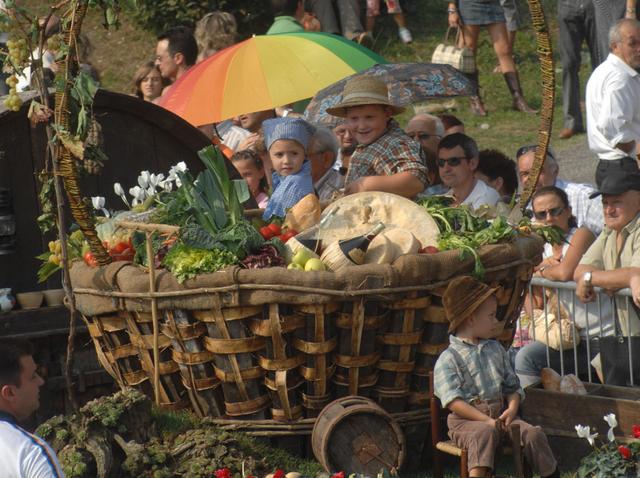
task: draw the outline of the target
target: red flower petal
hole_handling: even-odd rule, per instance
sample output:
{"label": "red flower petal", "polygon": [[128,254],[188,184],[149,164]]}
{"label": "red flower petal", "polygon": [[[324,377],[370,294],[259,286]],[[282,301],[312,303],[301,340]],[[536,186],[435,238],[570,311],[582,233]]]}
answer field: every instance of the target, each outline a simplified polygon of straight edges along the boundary
{"label": "red flower petal", "polygon": [[618,446],[618,450],[621,456],[626,460],[627,460],[631,459],[632,455],[632,453],[631,449],[623,445]]}
{"label": "red flower petal", "polygon": [[632,428],[632,434],[634,438],[640,438],[640,425],[633,425]]}
{"label": "red flower petal", "polygon": [[285,473],[283,470],[279,469],[277,469],[274,473],[273,478],[283,478],[285,477]]}

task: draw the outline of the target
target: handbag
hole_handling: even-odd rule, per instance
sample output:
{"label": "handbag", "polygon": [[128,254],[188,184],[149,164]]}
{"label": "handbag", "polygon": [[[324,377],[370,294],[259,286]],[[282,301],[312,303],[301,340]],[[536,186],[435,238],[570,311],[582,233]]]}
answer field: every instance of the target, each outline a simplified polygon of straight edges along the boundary
{"label": "handbag", "polygon": [[[558,351],[562,351],[574,348],[580,343],[580,337],[577,329],[571,320],[564,306],[558,303],[558,295],[554,291],[550,296],[547,305],[547,310],[557,312],[547,312],[545,317],[545,311],[538,309],[534,309],[533,314],[533,319],[531,322],[532,332],[531,336],[535,337],[535,340],[544,343],[550,348]],[[556,317],[558,309],[560,317]]]}
{"label": "handbag", "polygon": [[[615,315],[615,336],[607,336],[599,338],[601,366],[605,385],[631,386],[630,357],[630,348],[633,362],[633,376],[634,386],[640,385],[640,336],[623,336],[619,324],[617,312]],[[631,301],[631,305],[637,310],[636,306]]]}
{"label": "handbag", "polygon": [[453,27],[449,27],[445,35],[444,41],[436,46],[435,50],[432,56],[431,62],[439,64],[449,64],[463,73],[472,73],[476,72],[476,65],[474,53],[469,47],[458,47],[460,34],[464,42],[464,34],[460,28],[457,29],[456,39],[454,44],[449,44],[449,38],[450,32]]}

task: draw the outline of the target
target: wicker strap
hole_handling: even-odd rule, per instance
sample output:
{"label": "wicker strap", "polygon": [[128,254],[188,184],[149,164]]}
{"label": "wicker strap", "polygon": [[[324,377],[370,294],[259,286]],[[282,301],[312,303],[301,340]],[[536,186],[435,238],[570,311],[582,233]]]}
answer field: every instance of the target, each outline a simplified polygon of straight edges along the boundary
{"label": "wicker strap", "polygon": [[[160,375],[167,375],[179,372],[179,367],[177,363],[172,360],[169,361],[159,362],[158,367]],[[142,369],[146,371],[150,376],[153,376],[153,365],[144,360],[141,361]]]}
{"label": "wicker strap", "polygon": [[220,385],[220,381],[214,377],[198,378],[193,378],[187,381],[183,376],[182,383],[187,389],[194,391],[201,391],[213,389]]}
{"label": "wicker strap", "polygon": [[332,364],[331,366],[326,368],[323,374],[320,370],[302,365],[299,367],[299,371],[302,376],[305,380],[313,382],[313,381],[326,380],[330,379],[334,374],[336,369],[336,365]]}
{"label": "wicker strap", "polygon": [[[295,375],[287,379],[286,387],[289,391],[297,388],[304,383],[304,379],[299,376]],[[266,387],[270,390],[278,392],[278,387],[282,385],[277,382],[277,378],[270,378],[269,376],[265,376],[264,381]],[[283,372],[288,372],[286,371],[280,371]],[[277,376],[277,371],[275,375]]]}
{"label": "wicker strap", "polygon": [[410,392],[409,388],[396,389],[387,387],[383,387],[377,386],[375,390],[379,397],[384,398],[403,398],[409,396]]}
{"label": "wicker strap", "polygon": [[331,302],[320,306],[313,304],[307,305],[305,304],[296,306],[295,310],[303,313],[310,314],[316,314],[319,306],[323,310],[323,313],[328,314],[336,312],[342,307],[342,304],[338,302]]}
{"label": "wicker strap", "polygon": [[[270,319],[264,320],[253,319],[249,323],[250,330],[256,335],[266,337],[271,337],[271,332],[272,334]],[[281,324],[281,329],[282,333],[287,333],[305,326],[305,322],[304,317],[298,316],[286,316]]]}
{"label": "wicker strap", "polygon": [[232,416],[241,416],[255,413],[267,407],[270,403],[270,399],[268,395],[262,395],[254,399],[240,402],[225,402],[225,407],[227,415]]}
{"label": "wicker strap", "polygon": [[[262,315],[262,306],[249,306],[247,307],[233,307],[219,310],[225,321],[239,320]],[[219,311],[204,311],[201,310],[197,311],[193,311],[194,317],[203,322],[216,322],[216,315]]]}
{"label": "wicker strap", "polygon": [[265,345],[265,341],[263,337],[253,337],[216,339],[205,336],[204,338],[204,342],[206,349],[213,353],[218,354],[232,355],[238,353],[249,353],[264,349]]}
{"label": "wicker strap", "polygon": [[377,365],[378,369],[392,372],[403,373],[410,373],[414,370],[415,362],[398,362],[387,360],[380,360]]}
{"label": "wicker strap", "polygon": [[204,323],[200,322],[197,322],[192,324],[177,324],[173,323],[169,324],[164,324],[162,327],[162,333],[166,336],[172,339],[179,337],[183,340],[191,340],[199,338],[206,334],[206,327]]}
{"label": "wicker strap", "polygon": [[[359,376],[359,388],[369,387],[376,384],[378,380],[378,375],[377,371],[367,376]],[[332,381],[336,384],[342,386],[349,386],[349,377],[341,374],[337,370],[333,377]]]}
{"label": "wicker strap", "polygon": [[[323,342],[308,342],[296,337],[293,340],[293,347],[302,352],[307,354],[316,355],[325,354],[331,352],[337,345],[337,339],[335,337]],[[324,316],[322,319],[324,320]]]}
{"label": "wicker strap", "polygon": [[271,408],[271,412],[274,420],[296,420],[302,417],[302,412],[303,410],[301,405],[297,405],[287,410],[283,410],[279,409]]}
{"label": "wicker strap", "polygon": [[125,358],[133,356],[137,356],[138,350],[132,343],[117,346],[110,350],[106,350],[104,353],[107,358],[112,362],[116,360]]}
{"label": "wicker strap", "polygon": [[[264,376],[265,372],[263,368],[257,366],[246,369],[240,370],[241,378],[244,380],[258,379]],[[231,383],[235,381],[235,374],[231,372],[226,372],[214,366],[214,371],[217,378],[223,382]]]}
{"label": "wicker strap", "polygon": [[[363,318],[363,330],[373,330],[378,329],[382,326],[387,315],[383,314],[385,315],[369,316]],[[336,327],[343,329],[351,329],[353,324],[353,315],[346,313],[340,313],[336,321]]]}
{"label": "wicker strap", "polygon": [[424,321],[430,323],[448,323],[445,312],[443,307],[439,306],[431,305],[427,310],[427,312],[424,317]]}
{"label": "wicker strap", "polygon": [[139,370],[135,372],[127,372],[122,374],[123,379],[128,386],[135,386],[139,385],[145,381],[147,381],[149,378],[147,374],[144,370]]}
{"label": "wicker strap", "polygon": [[194,365],[201,364],[209,362],[213,360],[214,354],[208,351],[196,352],[179,351],[172,347],[172,359],[179,364],[184,365]]}
{"label": "wicker strap", "polygon": [[361,367],[371,366],[376,364],[380,357],[380,352],[376,352],[367,355],[359,356],[351,356],[336,354],[335,357],[336,364],[342,367],[349,368],[349,372],[351,373],[351,371]]}
{"label": "wicker strap", "polygon": [[418,298],[408,298],[400,300],[397,300],[388,305],[389,309],[395,310],[418,309],[424,309],[428,307],[431,303],[431,296],[425,296]]}
{"label": "wicker strap", "polygon": [[323,409],[332,399],[331,394],[319,395],[308,395],[303,392],[301,395],[303,406],[308,409],[319,410]]}
{"label": "wicker strap", "polygon": [[[153,335],[141,335],[130,333],[129,335],[132,344],[142,349],[151,350],[153,349]],[[162,335],[159,338],[159,347],[163,349],[170,347],[171,341],[169,337]]]}
{"label": "wicker strap", "polygon": [[264,369],[269,371],[288,370],[294,369],[304,363],[305,359],[304,355],[298,355],[286,358],[278,359],[270,359],[266,357],[260,356],[258,358],[258,362],[260,366]]}
{"label": "wicker strap", "polygon": [[[214,307],[212,312],[215,320],[215,324],[220,334],[223,338],[222,340],[231,341],[231,338],[225,321],[219,294],[215,294],[212,296],[214,303]],[[233,371],[235,382],[238,388],[240,395],[245,403],[250,401],[238,361],[234,353],[230,353],[228,359],[231,365]],[[216,353],[216,351],[210,349],[207,343],[208,337],[205,337],[205,347],[210,351]],[[264,339],[262,339],[263,343],[264,346]],[[227,408],[227,413],[229,413]]]}

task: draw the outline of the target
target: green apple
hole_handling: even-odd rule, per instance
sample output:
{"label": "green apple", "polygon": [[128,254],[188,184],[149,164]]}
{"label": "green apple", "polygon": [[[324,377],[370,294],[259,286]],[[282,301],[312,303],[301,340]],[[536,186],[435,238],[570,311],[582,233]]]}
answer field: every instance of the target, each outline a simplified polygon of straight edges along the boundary
{"label": "green apple", "polygon": [[310,259],[313,258],[314,253],[308,249],[303,247],[303,248],[298,249],[292,258],[292,263],[297,264],[303,268]]}
{"label": "green apple", "polygon": [[322,271],[326,270],[326,268],[323,262],[319,259],[315,258],[311,258],[306,262],[305,267],[305,271]]}
{"label": "green apple", "polygon": [[299,264],[292,262],[287,267],[287,269],[292,270],[304,270],[304,267]]}

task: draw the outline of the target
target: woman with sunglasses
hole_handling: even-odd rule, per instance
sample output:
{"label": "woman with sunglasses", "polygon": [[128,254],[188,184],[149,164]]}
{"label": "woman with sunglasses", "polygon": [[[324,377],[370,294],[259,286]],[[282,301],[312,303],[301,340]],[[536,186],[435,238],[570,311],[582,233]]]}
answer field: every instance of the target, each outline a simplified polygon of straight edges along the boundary
{"label": "woman with sunglasses", "polygon": [[[565,243],[558,245],[545,244],[542,261],[534,270],[534,276],[554,281],[571,281],[575,270],[581,258],[595,239],[594,235],[587,227],[577,227],[566,193],[556,186],[545,186],[536,191],[532,198],[532,207],[535,221],[548,226],[556,226],[564,232]],[[578,372],[585,375],[590,362],[599,351],[597,339],[602,334],[612,333],[613,329],[611,302],[606,296],[601,298],[600,307],[592,305],[587,311],[584,304],[577,299],[572,289],[558,289],[558,302],[570,316],[573,315],[581,340],[577,347],[578,365]],[[548,366],[561,373],[560,352],[549,348],[550,365],[547,365],[547,347],[545,343],[534,341],[520,349],[516,356],[515,368],[523,387],[530,385],[539,379],[541,369]],[[524,307],[528,316],[533,317],[533,309],[543,309],[545,305],[543,296],[544,290],[540,287],[533,287],[532,297],[526,297]],[[563,352],[564,373],[575,373],[573,348]],[[549,313],[557,314],[557,310],[549,310]]]}

